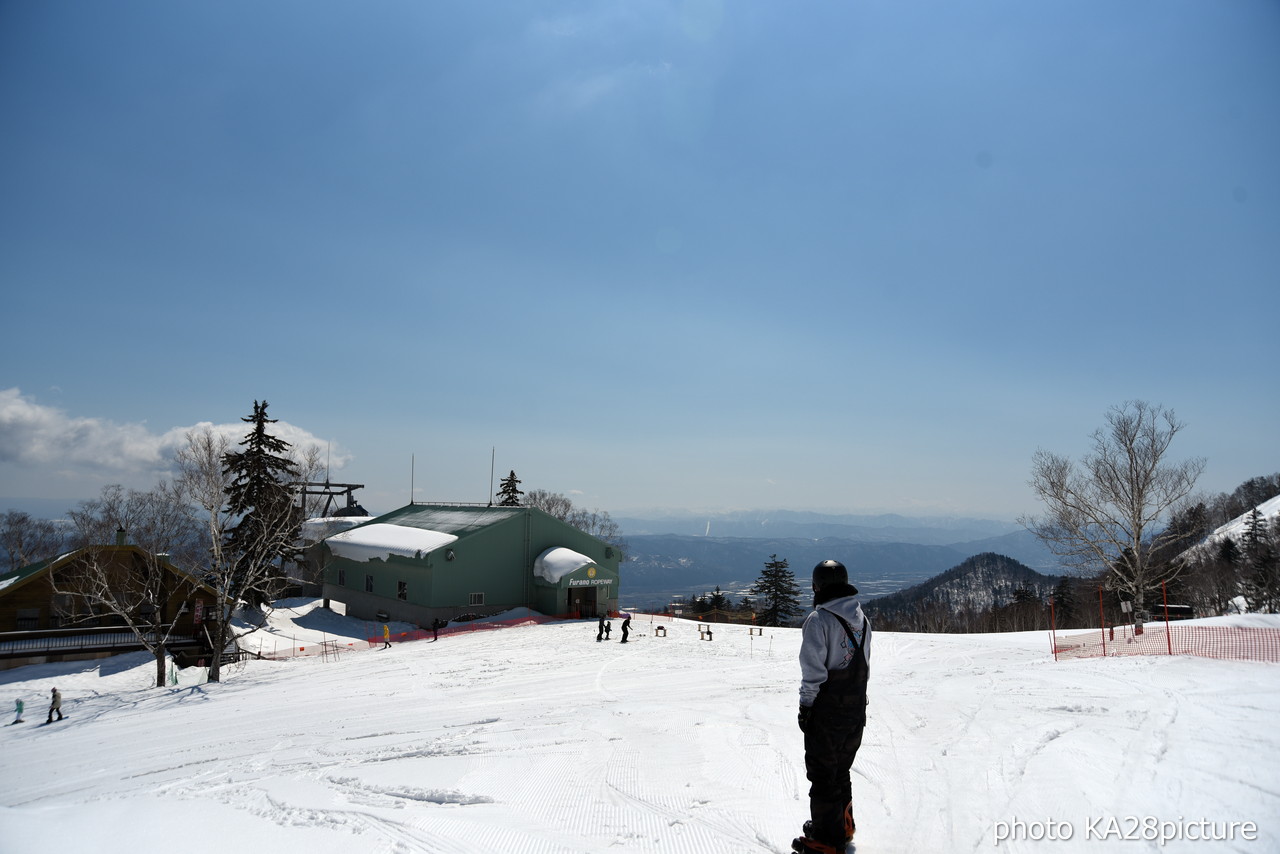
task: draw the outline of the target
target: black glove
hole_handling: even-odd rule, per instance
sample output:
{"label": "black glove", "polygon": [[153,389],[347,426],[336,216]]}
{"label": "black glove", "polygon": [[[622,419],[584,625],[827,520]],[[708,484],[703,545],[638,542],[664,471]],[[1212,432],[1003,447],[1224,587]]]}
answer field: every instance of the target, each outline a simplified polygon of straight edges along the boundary
{"label": "black glove", "polygon": [[806,732],[812,712],[812,706],[799,705],[798,724],[801,731]]}

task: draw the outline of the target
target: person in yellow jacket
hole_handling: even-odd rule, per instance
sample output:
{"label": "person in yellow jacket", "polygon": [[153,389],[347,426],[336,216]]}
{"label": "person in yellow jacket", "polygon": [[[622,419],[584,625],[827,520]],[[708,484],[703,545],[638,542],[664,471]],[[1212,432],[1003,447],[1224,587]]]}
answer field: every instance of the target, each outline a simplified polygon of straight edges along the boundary
{"label": "person in yellow jacket", "polygon": [[383,631],[384,644],[382,648],[386,649],[391,647],[389,625],[384,624]]}

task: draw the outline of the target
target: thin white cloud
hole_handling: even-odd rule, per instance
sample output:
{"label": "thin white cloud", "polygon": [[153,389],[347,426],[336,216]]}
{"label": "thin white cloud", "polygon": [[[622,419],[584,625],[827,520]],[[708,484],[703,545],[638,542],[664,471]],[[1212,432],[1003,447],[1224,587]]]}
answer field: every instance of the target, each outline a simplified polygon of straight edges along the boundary
{"label": "thin white cloud", "polygon": [[557,40],[577,37],[590,27],[582,16],[566,15],[555,18],[534,20],[529,28],[529,34],[536,39],[546,39]]}
{"label": "thin white cloud", "polygon": [[636,98],[675,73],[671,63],[663,61],[653,64],[631,64],[615,67],[576,72],[553,80],[534,97],[533,106],[538,115],[551,116],[579,113],[620,98]]}
{"label": "thin white cloud", "polygon": [[[249,430],[245,423],[216,424],[204,422],[184,427],[175,427],[159,434],[151,432],[144,423],[119,423],[104,419],[71,416],[62,410],[40,404],[15,388],[0,389],[0,462],[37,466],[56,462],[62,471],[79,468],[101,471],[129,472],[146,471],[163,472],[170,468],[176,451],[184,444],[189,431],[207,428],[222,436],[234,447]],[[270,431],[299,451],[314,447],[327,454],[334,469],[341,469],[351,458],[349,454],[301,428],[284,421],[277,421]]]}

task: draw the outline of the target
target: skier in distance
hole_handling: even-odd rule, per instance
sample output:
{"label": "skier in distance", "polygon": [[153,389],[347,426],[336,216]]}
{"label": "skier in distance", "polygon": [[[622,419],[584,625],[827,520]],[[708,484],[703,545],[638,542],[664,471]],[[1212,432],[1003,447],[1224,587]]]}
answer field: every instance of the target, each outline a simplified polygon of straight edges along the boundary
{"label": "skier in distance", "polygon": [[51,703],[47,723],[52,723],[54,719],[55,712],[58,720],[62,720],[63,716],[61,709],[62,697],[60,692],[55,686],[51,691]]}

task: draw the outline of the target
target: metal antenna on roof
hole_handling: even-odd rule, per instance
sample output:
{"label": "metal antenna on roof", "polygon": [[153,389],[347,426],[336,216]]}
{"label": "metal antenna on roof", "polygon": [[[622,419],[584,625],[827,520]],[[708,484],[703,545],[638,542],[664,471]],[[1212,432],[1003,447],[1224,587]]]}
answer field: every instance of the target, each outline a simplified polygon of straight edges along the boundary
{"label": "metal antenna on roof", "polygon": [[494,491],[493,487],[494,483],[494,469],[496,458],[496,446],[492,446],[491,451],[491,466],[490,485],[488,495],[488,507],[493,505],[492,499],[494,495]]}
{"label": "metal antenna on roof", "polygon": [[411,506],[414,502],[414,495],[415,489],[414,485],[416,460],[415,455],[411,454],[411,479],[410,502]]}

